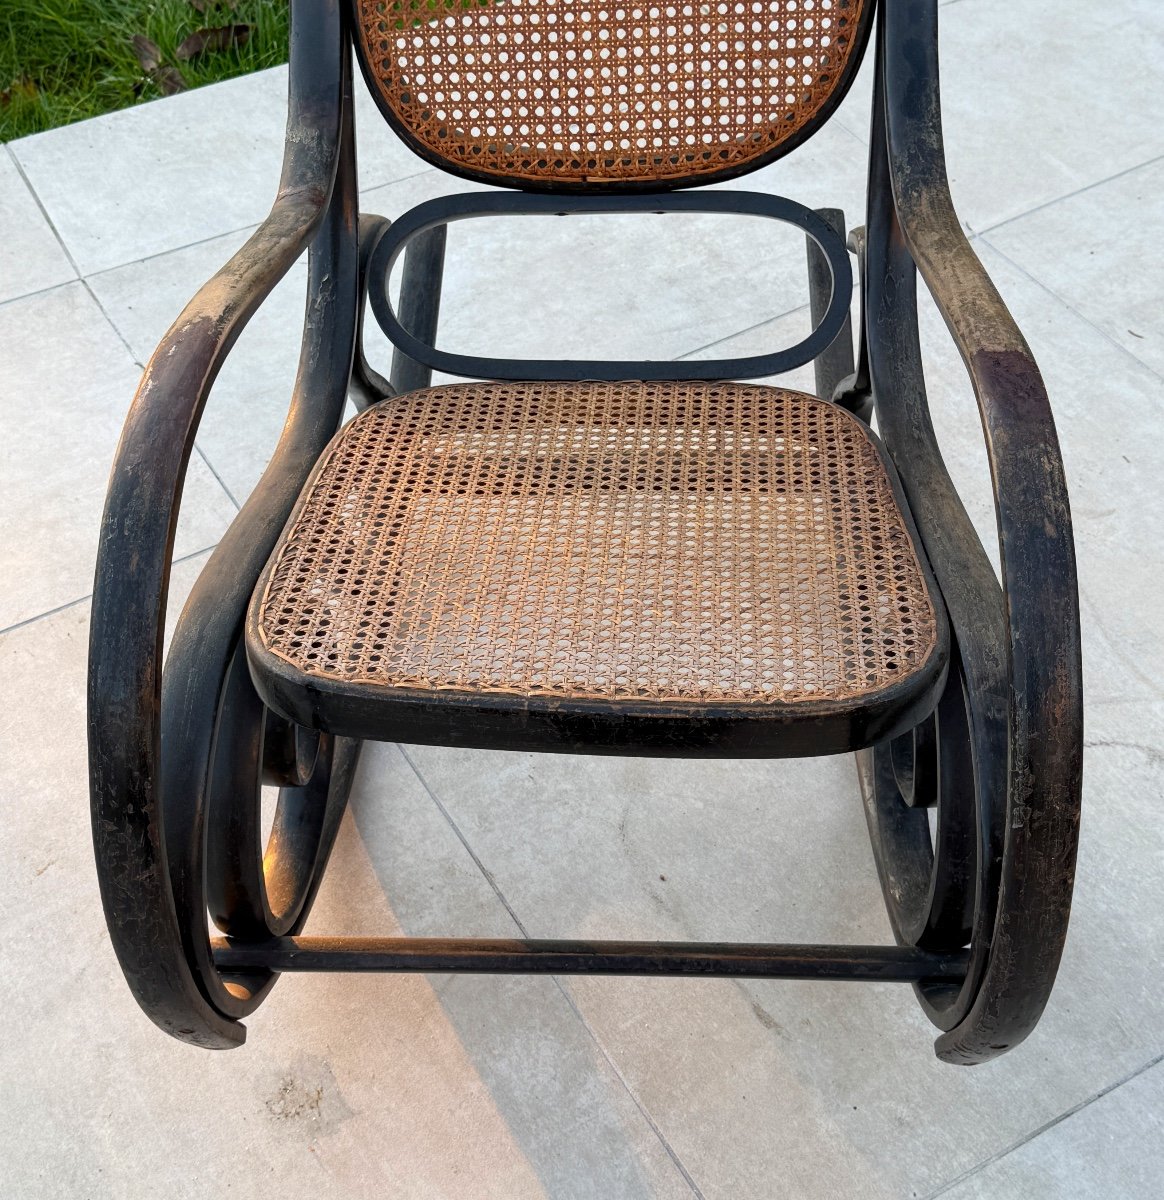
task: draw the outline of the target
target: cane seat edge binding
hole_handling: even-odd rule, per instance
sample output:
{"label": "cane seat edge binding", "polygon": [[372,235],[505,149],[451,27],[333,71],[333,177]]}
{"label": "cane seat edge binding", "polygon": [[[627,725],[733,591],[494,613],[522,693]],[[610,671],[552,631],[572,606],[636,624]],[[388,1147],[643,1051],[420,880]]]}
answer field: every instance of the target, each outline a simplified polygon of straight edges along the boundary
{"label": "cane seat edge binding", "polygon": [[944,611],[915,538],[903,496],[876,438],[850,413],[805,394],[755,384],[627,383],[458,384],[420,390],[377,404],[343,429],[320,461],[256,588],[247,623],[248,653],[256,685],[271,705],[299,722],[355,736],[553,749],[596,738],[612,752],[826,753],[872,743],[925,715],[939,689],[948,656]]}

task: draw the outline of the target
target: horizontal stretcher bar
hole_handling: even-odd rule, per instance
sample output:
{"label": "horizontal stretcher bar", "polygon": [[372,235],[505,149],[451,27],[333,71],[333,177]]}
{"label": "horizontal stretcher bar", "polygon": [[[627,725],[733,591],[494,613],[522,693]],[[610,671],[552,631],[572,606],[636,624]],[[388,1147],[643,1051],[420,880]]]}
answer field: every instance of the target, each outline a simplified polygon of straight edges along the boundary
{"label": "horizontal stretcher bar", "polygon": [[212,940],[215,965],[226,974],[252,971],[431,972],[436,973],[653,975],[912,982],[947,979],[958,981],[964,977],[968,959],[967,951],[937,953],[909,947],[612,941],[477,939],[283,937],[244,943],[218,938]]}

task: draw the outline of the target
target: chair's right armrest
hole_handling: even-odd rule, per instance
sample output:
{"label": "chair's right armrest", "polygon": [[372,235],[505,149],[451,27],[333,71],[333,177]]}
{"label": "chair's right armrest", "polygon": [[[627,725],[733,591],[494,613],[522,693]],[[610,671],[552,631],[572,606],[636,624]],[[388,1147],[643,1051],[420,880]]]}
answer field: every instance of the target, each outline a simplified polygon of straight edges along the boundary
{"label": "chair's right armrest", "polygon": [[986,972],[976,1003],[964,1020],[938,1040],[938,1055],[954,1063],[980,1062],[1021,1041],[1037,1021],[1057,970],[1068,920],[1079,819],[1082,747],[1080,636],[1074,544],[1063,464],[1048,395],[1030,349],[962,230],[950,196],[943,149],[938,79],[937,0],[884,0],[879,48],[884,89],[884,124],[893,201],[901,235],[965,362],[980,411],[994,490],[1004,605],[1007,701],[1006,814],[998,909]]}

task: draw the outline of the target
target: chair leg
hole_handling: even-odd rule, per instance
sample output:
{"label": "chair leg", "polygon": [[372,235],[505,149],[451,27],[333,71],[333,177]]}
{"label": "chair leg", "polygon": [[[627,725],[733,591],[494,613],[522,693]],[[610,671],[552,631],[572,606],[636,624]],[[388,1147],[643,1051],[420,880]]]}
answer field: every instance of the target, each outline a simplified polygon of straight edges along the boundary
{"label": "chair leg", "polygon": [[[237,944],[298,932],[306,921],[345,810],[361,743],[287,728],[279,718],[271,719],[253,688],[241,639],[229,655],[218,696],[193,695],[175,679],[173,688],[163,688],[162,822],[174,909],[188,965],[204,997],[226,1018],[237,1021],[253,1012],[271,990],[278,973],[264,971],[236,974],[220,971],[214,963],[206,914]],[[264,847],[261,816],[262,785],[271,780],[283,781],[270,836]],[[288,765],[284,747],[299,742],[298,762]]]}
{"label": "chair leg", "polygon": [[[894,746],[863,756],[860,766],[873,844],[897,938],[907,943],[920,935],[918,923],[904,919],[931,906],[940,888],[973,904],[966,981],[956,996],[919,992],[923,1007],[942,1032],[934,1047],[940,1060],[964,1066],[986,1062],[1018,1046],[1033,1031],[1051,992],[1066,936],[1078,835],[1082,756],[1078,615],[1067,506],[1056,445],[1044,426],[1045,393],[1025,350],[1014,352],[1027,372],[1014,400],[1026,414],[1012,427],[983,405],[1002,554],[1002,583],[984,549],[942,459],[929,409],[918,328],[917,269],[894,203],[882,77],[877,77],[864,260],[863,336],[880,434],[897,467],[948,614],[957,656],[938,714],[941,752],[951,747],[962,789],[941,780],[940,806],[975,834],[946,874],[928,859],[919,830],[900,832],[913,818],[890,769]],[[1032,438],[1022,501],[1001,498],[998,469],[1028,422]],[[1009,321],[997,297],[974,311],[985,329],[1006,329]],[[1007,565],[1025,535],[1042,529],[1031,541],[1041,558]],[[937,245],[952,231],[936,224],[926,235]],[[952,703],[959,690],[964,700],[965,724]],[[983,375],[970,373],[977,392]],[[944,857],[940,837],[934,858]],[[913,888],[913,901],[898,893]]]}
{"label": "chair leg", "polygon": [[[256,940],[301,930],[326,865],[346,806],[360,743],[300,728],[266,710],[255,692],[241,647],[232,662],[225,686],[208,801],[207,906],[216,926],[231,937]],[[260,809],[262,784],[280,785],[278,804],[267,844],[263,846]],[[290,744],[291,762],[284,750]]]}
{"label": "chair leg", "polygon": [[[943,695],[935,712],[912,732],[857,754],[858,773],[873,852],[892,929],[898,944],[952,953],[974,941],[977,898],[997,886],[997,871],[1002,849],[1001,807],[991,804],[992,787],[986,771],[976,769],[967,683],[955,653]],[[957,983],[933,980],[915,984],[915,991],[924,1011],[940,1029],[949,1030],[960,1022],[976,999],[983,964],[972,955],[965,979]],[[937,818],[931,833],[930,809]]]}
{"label": "chair leg", "polygon": [[[846,316],[845,322],[835,340],[814,361],[815,379],[817,396],[831,401],[838,386],[854,374],[855,368],[851,317]],[[828,308],[833,286],[832,276],[827,259],[815,242],[806,238],[811,322],[814,327],[819,324]],[[844,238],[845,223],[843,210],[834,208],[817,209],[819,215]]]}
{"label": "chair leg", "polygon": [[[447,226],[441,225],[417,235],[406,250],[401,283],[399,319],[403,327],[415,337],[429,345],[435,345],[441,295]],[[413,360],[399,348],[394,348],[390,381],[397,395],[431,386],[432,368]]]}

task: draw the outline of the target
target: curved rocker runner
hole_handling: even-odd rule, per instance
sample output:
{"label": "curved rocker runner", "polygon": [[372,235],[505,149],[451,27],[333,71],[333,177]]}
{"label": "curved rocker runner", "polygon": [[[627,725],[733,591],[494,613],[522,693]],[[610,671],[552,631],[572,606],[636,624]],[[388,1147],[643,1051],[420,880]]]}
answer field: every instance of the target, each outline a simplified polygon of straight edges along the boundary
{"label": "curved rocker runner", "polygon": [[[269,218],[185,309],[148,363],[114,461],[95,582],[89,676],[91,802],[98,873],[112,942],[136,1000],[161,1029],[198,1046],[233,1047],[280,974],[305,970],[648,974],[907,981],[938,1030],[938,1057],[962,1065],[991,1060],[1029,1035],[1048,1000],[1066,935],[1078,831],[1082,733],[1078,608],[1068,499],[1048,398],[1029,350],[962,233],[946,184],[938,94],[937,0],[823,0],[811,10],[787,0],[651,9],[506,0],[479,7],[425,0],[293,0],[288,129],[282,179]],[[349,794],[364,739],[546,751],[732,758],[852,753],[895,943],[884,947],[302,936]],[[447,226],[458,219],[712,212],[789,222],[806,235],[813,332],[797,345],[742,359],[692,363],[490,359],[436,347]],[[306,248],[310,261],[302,352],[287,424],[267,470],[198,578],[161,665],[171,558],[186,466],[216,373],[250,317]],[[756,192],[690,189],[746,175],[810,138],[840,103],[865,52],[876,58],[867,217],[843,244],[843,214]],[[917,325],[919,272],[962,354],[982,418],[995,501],[1001,574],[997,577],[945,469],[927,404]],[[386,120],[410,147],[441,169],[506,189],[431,200],[392,221],[358,211],[351,71],[353,53]],[[363,348],[365,301],[395,347],[389,380],[369,367]],[[815,362],[817,395],[741,382]],[[272,831],[263,845],[262,786],[280,789]],[[852,331],[850,250],[859,265],[860,320]],[[430,386],[433,369],[482,381]],[[388,275],[402,259],[399,305],[388,297]]]}

